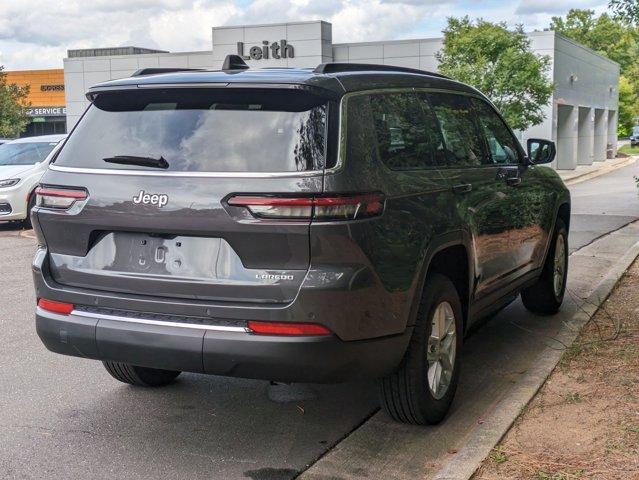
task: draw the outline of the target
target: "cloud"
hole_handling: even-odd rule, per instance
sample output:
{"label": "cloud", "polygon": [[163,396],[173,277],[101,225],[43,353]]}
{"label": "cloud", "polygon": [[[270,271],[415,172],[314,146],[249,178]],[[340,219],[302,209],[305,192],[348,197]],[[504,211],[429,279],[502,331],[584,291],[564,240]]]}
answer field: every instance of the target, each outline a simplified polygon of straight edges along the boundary
{"label": "cloud", "polygon": [[333,23],[333,42],[384,40],[438,35],[448,16],[484,17],[489,20],[505,20],[512,24],[522,22],[529,28],[546,27],[551,14],[565,14],[569,8],[605,5],[605,0],[522,0],[517,4],[504,0],[234,0],[93,0],[89,3],[84,0],[0,0],[0,63],[10,69],[61,68],[67,49],[132,45],[174,51],[206,50],[211,48],[211,26],[323,19]]}
{"label": "cloud", "polygon": [[242,24],[313,20],[323,19],[332,23],[334,42],[360,41],[399,38],[411,33],[422,21],[436,15],[445,16],[439,7],[457,0],[328,0],[321,2],[313,0],[255,0],[240,14],[229,19],[231,24]]}
{"label": "cloud", "polygon": [[[226,24],[235,16],[242,12],[236,5],[229,1],[227,2],[198,2],[190,8],[177,11],[163,11],[155,15],[149,23],[148,35],[156,45],[171,51],[189,51],[211,49],[211,30],[213,26]],[[139,38],[134,43],[144,43],[144,38]]]}
{"label": "cloud", "polygon": [[606,3],[599,0],[569,0],[565,1],[549,0],[521,0],[521,1],[514,13],[522,15],[541,14],[549,14],[558,15],[567,13],[572,8],[586,9],[600,6]]}
{"label": "cloud", "polygon": [[[428,4],[420,4],[377,2],[362,2],[357,4],[350,4],[333,17],[333,37],[339,42],[358,41],[366,41],[399,38],[410,34],[426,18],[436,14],[437,9]],[[371,8],[372,4],[376,8]]]}

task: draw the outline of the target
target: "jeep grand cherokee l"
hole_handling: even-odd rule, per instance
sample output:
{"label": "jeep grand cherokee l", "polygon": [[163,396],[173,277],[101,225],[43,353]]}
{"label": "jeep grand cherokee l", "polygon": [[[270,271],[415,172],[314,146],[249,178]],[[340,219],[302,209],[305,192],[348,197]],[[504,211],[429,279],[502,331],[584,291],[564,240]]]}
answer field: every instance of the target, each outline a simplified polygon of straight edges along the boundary
{"label": "jeep grand cherokee l", "polygon": [[381,404],[398,421],[422,424],[440,422],[452,401],[460,372],[459,355],[462,339],[473,325],[500,309],[520,294],[526,307],[539,314],[555,314],[562,303],[566,281],[570,193],[553,170],[537,164],[551,162],[556,154],[552,142],[529,139],[526,153],[493,105],[477,90],[430,72],[376,65],[324,64],[315,69],[247,70],[241,59],[229,58],[221,71],[143,71],[132,77],[103,83],[88,90],[90,105],[43,178],[32,217],[40,244],[33,263],[37,299],[36,330],[48,349],[63,354],[101,360],[109,373],[122,382],[144,386],[167,385],[183,371],[293,382],[336,382],[362,377],[379,378]]}

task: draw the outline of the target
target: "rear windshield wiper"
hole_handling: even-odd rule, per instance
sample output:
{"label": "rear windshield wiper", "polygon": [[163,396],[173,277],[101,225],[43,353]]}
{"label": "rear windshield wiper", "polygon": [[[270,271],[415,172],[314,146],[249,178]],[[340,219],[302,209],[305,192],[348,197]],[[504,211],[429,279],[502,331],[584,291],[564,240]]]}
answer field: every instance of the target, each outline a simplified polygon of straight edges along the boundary
{"label": "rear windshield wiper", "polygon": [[119,155],[102,159],[108,163],[143,166],[148,167],[164,169],[168,169],[169,163],[161,156],[158,158],[127,155]]}

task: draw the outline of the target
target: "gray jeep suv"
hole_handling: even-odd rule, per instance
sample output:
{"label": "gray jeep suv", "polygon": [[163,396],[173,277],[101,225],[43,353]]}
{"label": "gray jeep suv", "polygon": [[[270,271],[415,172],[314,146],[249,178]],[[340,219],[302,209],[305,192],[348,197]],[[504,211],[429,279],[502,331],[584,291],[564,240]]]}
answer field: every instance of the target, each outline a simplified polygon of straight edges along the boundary
{"label": "gray jeep suv", "polygon": [[247,69],[240,58],[230,56],[221,71],[139,71],[134,76],[97,85],[86,93],[91,103],[42,180],[32,218],[39,243],[33,266],[37,296],[36,327],[42,342],[53,352],[101,360],[112,377],[134,385],[158,386],[170,383],[183,371],[291,382],[335,382],[364,377],[379,379],[381,403],[395,420],[419,424],[440,422],[451,403],[459,376],[461,341],[471,327],[510,303],[520,293],[527,308],[542,315],[556,313],[565,292],[570,201],[568,191],[554,170],[536,165],[554,160],[554,144],[543,140],[529,140],[527,153],[489,101],[475,89],[433,73],[378,65],[324,64],[314,69]]}

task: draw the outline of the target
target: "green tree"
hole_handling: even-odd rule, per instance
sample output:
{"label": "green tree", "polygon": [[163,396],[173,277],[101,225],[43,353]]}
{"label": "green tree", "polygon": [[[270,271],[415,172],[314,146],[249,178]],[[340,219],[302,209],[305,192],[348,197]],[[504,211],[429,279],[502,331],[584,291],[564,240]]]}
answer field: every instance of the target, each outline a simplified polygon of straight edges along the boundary
{"label": "green tree", "polygon": [[634,123],[639,110],[636,102],[639,97],[639,65],[637,65],[639,57],[639,29],[628,22],[617,17],[613,17],[605,13],[597,17],[593,10],[571,9],[565,17],[553,17],[550,25],[551,29],[572,39],[619,63],[622,75],[619,87],[619,111],[618,134],[622,136],[627,136]]}
{"label": "green tree", "polygon": [[0,65],[0,137],[14,137],[24,130],[29,121],[27,113],[28,106],[26,100],[29,90],[29,86],[21,87],[14,84],[7,83],[6,75],[4,72],[4,67]]}
{"label": "green tree", "polygon": [[493,23],[478,19],[473,21],[468,17],[462,18],[449,18],[447,26],[444,31],[444,41],[442,50],[437,53],[440,72],[477,88],[490,98],[499,109],[512,128],[522,130],[542,122],[544,118],[543,108],[548,102],[553,89],[552,83],[548,78],[550,59],[546,56],[535,55],[530,47],[530,43],[521,26],[509,31],[505,23]]}
{"label": "green tree", "polygon": [[639,25],[639,2],[636,0],[611,0],[609,3],[609,7],[613,12],[617,18],[630,23],[634,23],[635,25]]}
{"label": "green tree", "polygon": [[550,29],[562,34],[619,63],[624,70],[633,65],[639,58],[639,32],[636,28],[629,26],[605,13],[597,17],[593,10],[571,9],[565,19],[561,17],[552,17]]}
{"label": "green tree", "polygon": [[635,120],[639,115],[639,97],[636,90],[631,83],[625,76],[621,76],[619,86],[619,105],[618,128],[618,132],[619,136],[625,137],[630,135],[632,130],[633,125],[635,125]]}

